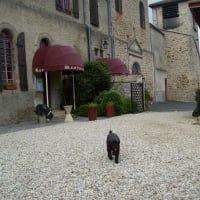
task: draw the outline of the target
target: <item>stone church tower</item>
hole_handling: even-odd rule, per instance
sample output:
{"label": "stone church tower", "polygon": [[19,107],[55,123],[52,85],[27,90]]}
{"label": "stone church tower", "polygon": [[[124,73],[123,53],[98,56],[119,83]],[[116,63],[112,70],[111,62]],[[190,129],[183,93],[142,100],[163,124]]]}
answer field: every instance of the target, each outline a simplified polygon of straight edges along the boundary
{"label": "stone church tower", "polygon": [[173,100],[176,101],[194,101],[195,90],[199,87],[200,75],[200,62],[198,42],[198,32],[197,25],[194,20],[191,12],[188,5],[188,0],[164,0],[150,5],[153,11],[153,24],[151,28],[152,51],[154,55],[155,71],[155,96],[157,101]]}

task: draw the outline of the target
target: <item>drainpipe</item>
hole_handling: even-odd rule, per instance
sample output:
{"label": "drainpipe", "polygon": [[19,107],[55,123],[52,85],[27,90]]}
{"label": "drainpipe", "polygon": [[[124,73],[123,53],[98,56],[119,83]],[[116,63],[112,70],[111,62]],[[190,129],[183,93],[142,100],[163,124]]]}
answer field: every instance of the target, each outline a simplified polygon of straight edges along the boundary
{"label": "drainpipe", "polygon": [[108,19],[108,33],[110,41],[111,47],[111,57],[115,57],[114,41],[114,37],[112,31],[112,19],[111,4],[111,0],[107,0],[107,5]]}
{"label": "drainpipe", "polygon": [[149,23],[150,37],[150,42],[151,52],[153,56],[153,93],[154,97],[153,97],[155,100],[156,102],[156,76],[155,61],[155,56],[153,51],[152,40],[152,35],[151,30],[154,28],[151,28],[151,24]]}
{"label": "drainpipe", "polygon": [[86,27],[87,42],[88,56],[88,60],[91,61],[91,55],[92,55],[91,51],[92,53],[91,48],[91,29],[89,24],[88,23],[88,16],[86,15],[87,11],[86,13],[88,6],[89,8],[89,3],[88,5],[86,1],[88,0],[83,0],[83,16],[84,24]]}

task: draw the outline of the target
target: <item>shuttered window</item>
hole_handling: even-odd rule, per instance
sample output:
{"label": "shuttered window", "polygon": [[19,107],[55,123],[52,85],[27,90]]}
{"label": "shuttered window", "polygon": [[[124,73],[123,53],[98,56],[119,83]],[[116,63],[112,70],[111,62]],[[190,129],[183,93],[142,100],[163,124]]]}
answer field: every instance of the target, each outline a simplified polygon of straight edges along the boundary
{"label": "shuttered window", "polygon": [[14,59],[13,50],[13,45],[12,38],[9,34],[5,32],[1,32],[0,35],[0,68],[1,76],[0,78],[2,82],[14,82],[14,72],[13,57]]}
{"label": "shuttered window", "polygon": [[98,0],[90,0],[90,23],[93,25],[98,27],[99,26],[99,22],[98,9]]}
{"label": "shuttered window", "polygon": [[75,18],[79,18],[79,0],[73,0],[73,15]]}
{"label": "shuttered window", "polygon": [[175,28],[179,26],[179,14],[178,3],[174,3],[172,4],[164,5],[162,9],[163,13],[163,28],[166,29],[171,29]]}
{"label": "shuttered window", "polygon": [[177,4],[172,4],[163,6],[163,19],[172,18],[180,16],[179,15],[178,8],[178,4],[176,3]]}
{"label": "shuttered window", "polygon": [[67,14],[71,14],[70,4],[70,0],[56,0],[56,9],[60,11],[65,12]]}
{"label": "shuttered window", "polygon": [[23,31],[22,33],[20,33],[17,40],[18,54],[18,63],[19,71],[20,87],[21,91],[27,91],[28,89],[27,72],[26,54],[25,43],[25,36]]}
{"label": "shuttered window", "polygon": [[144,28],[145,30],[145,13],[144,6],[142,2],[141,1],[139,5],[140,15],[140,24],[141,28]]}
{"label": "shuttered window", "polygon": [[124,13],[122,11],[122,0],[115,0],[115,8],[116,12],[120,13],[120,14]]}

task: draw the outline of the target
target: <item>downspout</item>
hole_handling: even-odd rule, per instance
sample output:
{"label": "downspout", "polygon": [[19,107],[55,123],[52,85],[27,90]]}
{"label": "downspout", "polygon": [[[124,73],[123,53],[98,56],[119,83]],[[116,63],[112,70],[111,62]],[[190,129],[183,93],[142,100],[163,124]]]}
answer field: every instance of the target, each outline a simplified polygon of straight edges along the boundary
{"label": "downspout", "polygon": [[89,24],[88,23],[87,17],[86,15],[86,11],[87,9],[85,8],[89,7],[85,5],[89,5],[85,2],[88,0],[83,0],[83,16],[84,24],[86,27],[87,42],[88,56],[88,60],[91,61],[91,54],[92,56],[91,49],[91,29]]}
{"label": "downspout", "polygon": [[[156,98],[156,77],[155,62],[155,57],[153,52],[152,41],[152,34],[151,29],[152,31],[151,24],[149,23],[150,37],[150,43],[151,51],[153,58],[153,93],[154,97],[153,97],[155,101],[157,101]],[[165,100],[166,102],[166,99]]]}
{"label": "downspout", "polygon": [[111,0],[107,0],[107,5],[108,19],[108,33],[110,41],[111,47],[111,57],[115,57],[115,53],[114,42],[114,37],[112,31],[112,19],[111,4]]}

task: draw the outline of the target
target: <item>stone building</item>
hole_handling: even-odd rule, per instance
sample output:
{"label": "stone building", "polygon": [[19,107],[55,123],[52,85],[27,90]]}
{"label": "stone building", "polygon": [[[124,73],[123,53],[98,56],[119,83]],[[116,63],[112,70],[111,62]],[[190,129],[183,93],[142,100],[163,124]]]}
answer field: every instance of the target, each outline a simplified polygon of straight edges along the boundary
{"label": "stone building", "polygon": [[199,86],[200,70],[200,60],[198,46],[198,33],[197,24],[194,22],[193,17],[188,4],[188,0],[164,0],[150,5],[153,11],[153,25],[151,25],[151,29],[152,51],[154,55],[155,79],[155,97],[156,101],[174,100],[177,101],[194,101],[195,91]]}
{"label": "stone building", "polygon": [[[119,58],[124,62],[128,69],[130,75],[124,76],[123,80],[132,81],[142,77],[146,78],[147,87],[152,91],[153,68],[150,48],[150,44],[148,20],[148,9],[147,0],[124,1],[120,0],[113,1],[109,0],[105,1],[97,0],[50,0],[46,1],[36,0],[28,0],[24,1],[18,0],[0,0],[1,13],[0,14],[0,52],[1,56],[0,97],[0,124],[17,123],[22,121],[35,119],[34,107],[39,103],[46,103],[47,95],[49,100],[49,106],[53,109],[59,109],[60,99],[60,83],[63,77],[62,71],[48,71],[47,76],[48,84],[45,81],[44,73],[34,73],[33,66],[33,59],[38,49],[43,46],[64,45],[71,47],[81,56],[82,61],[95,60],[100,57],[114,57]],[[13,91],[5,88],[5,82],[14,83],[16,87]],[[48,85],[48,95],[46,92],[46,85]],[[114,76],[114,80],[120,78]]]}
{"label": "stone building", "polygon": [[[130,96],[130,83],[134,81],[139,82],[145,80],[145,85],[152,96],[156,96],[158,101],[164,101],[167,93],[167,99],[172,100],[190,100],[191,97],[198,82],[196,70],[198,66],[199,59],[193,38],[197,33],[193,30],[191,13],[183,14],[186,10],[187,1],[178,1],[180,16],[179,27],[175,29],[163,29],[162,18],[162,3],[152,5],[154,12],[154,25],[149,26],[148,13],[148,5],[147,0],[76,0],[50,0],[46,1],[38,0],[0,0],[0,73],[0,124],[17,123],[22,121],[35,119],[34,107],[39,103],[48,103],[52,109],[60,109],[60,87],[64,74],[61,70],[50,70],[44,73],[37,73],[33,67],[33,61],[40,47],[48,46],[53,47],[57,45],[65,46],[73,49],[81,58],[82,62],[96,60],[100,58],[118,58],[124,63],[128,70],[129,75],[113,76],[113,82],[123,82],[121,90],[125,95]],[[12,90],[6,89],[5,82],[14,83],[16,87]],[[191,25],[186,26],[187,22]],[[180,88],[177,93],[177,87]],[[182,40],[179,44],[178,40]]]}

